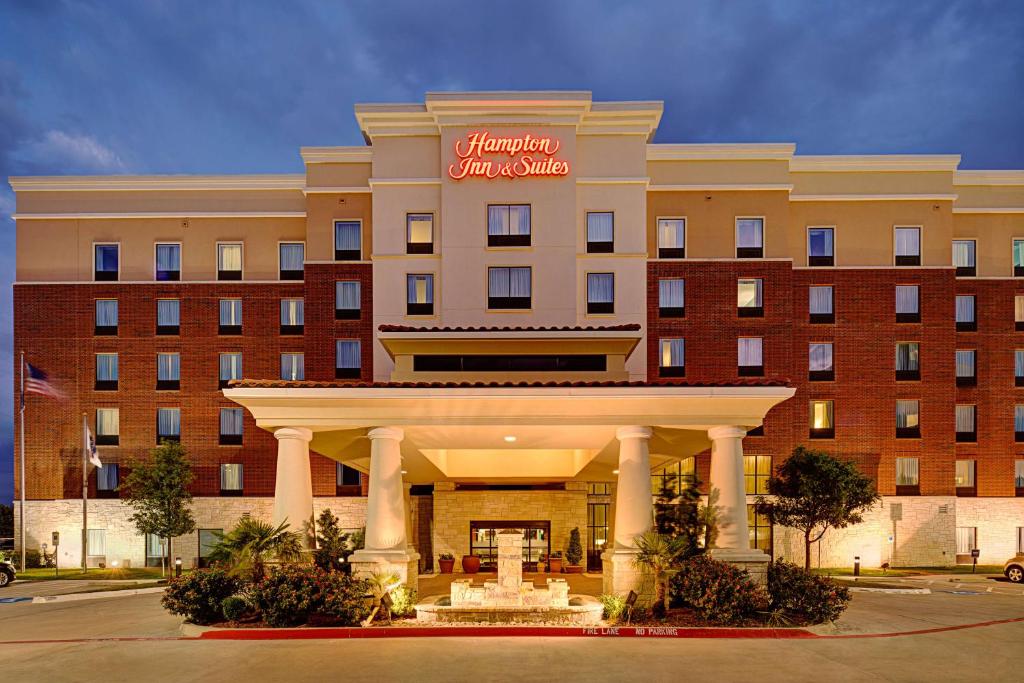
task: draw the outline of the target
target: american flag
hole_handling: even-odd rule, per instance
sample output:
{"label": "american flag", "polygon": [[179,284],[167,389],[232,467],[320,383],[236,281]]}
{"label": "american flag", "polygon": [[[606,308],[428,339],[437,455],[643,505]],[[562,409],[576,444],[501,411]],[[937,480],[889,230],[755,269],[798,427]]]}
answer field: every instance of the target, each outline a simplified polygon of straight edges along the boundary
{"label": "american flag", "polygon": [[[26,362],[26,374],[24,386],[24,393],[34,393],[57,399],[63,399],[64,395],[50,380],[46,372]],[[24,395],[21,400],[24,402]]]}

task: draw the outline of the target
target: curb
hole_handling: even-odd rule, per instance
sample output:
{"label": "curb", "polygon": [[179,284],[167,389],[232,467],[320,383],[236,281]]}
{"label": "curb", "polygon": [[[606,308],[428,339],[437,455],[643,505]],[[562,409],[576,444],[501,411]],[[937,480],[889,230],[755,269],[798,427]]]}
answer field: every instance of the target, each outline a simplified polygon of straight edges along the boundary
{"label": "curb", "polygon": [[152,588],[129,589],[117,591],[105,591],[47,596],[39,596],[32,598],[32,604],[40,604],[44,603],[76,601],[105,598],[124,597],[136,595],[159,593],[164,591],[165,587],[154,587]]}
{"label": "curb", "polygon": [[847,586],[848,590],[852,592],[885,593],[883,594],[902,594],[923,595],[933,593],[929,588],[879,588],[863,586]]}

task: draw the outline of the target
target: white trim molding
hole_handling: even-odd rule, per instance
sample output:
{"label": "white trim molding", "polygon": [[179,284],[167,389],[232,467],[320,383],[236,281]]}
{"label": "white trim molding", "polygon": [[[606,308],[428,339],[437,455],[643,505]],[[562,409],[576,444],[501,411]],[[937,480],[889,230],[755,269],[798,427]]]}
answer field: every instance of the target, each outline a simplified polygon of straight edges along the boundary
{"label": "white trim molding", "polygon": [[318,163],[370,163],[372,159],[372,148],[356,146],[335,146],[333,147],[300,147],[300,154],[305,164]]}
{"label": "white trim molding", "polygon": [[9,177],[9,184],[17,192],[61,191],[65,192],[100,191],[202,191],[249,190],[272,191],[277,190],[300,191],[304,188],[306,179],[304,174],[269,174],[265,175],[158,175],[136,176],[124,175],[102,176],[59,176]]}
{"label": "white trim molding", "polygon": [[953,207],[953,213],[958,214],[1020,214],[1024,213],[1024,206],[1018,206],[1016,207]]}
{"label": "white trim molding", "polygon": [[752,184],[674,184],[670,185],[654,184],[649,186],[649,191],[700,191],[704,192],[719,191],[779,191],[792,192],[793,184],[754,183]]}
{"label": "white trim molding", "polygon": [[440,177],[429,177],[425,178],[371,178],[367,181],[371,189],[377,185],[440,185],[442,181]]}
{"label": "white trim molding", "polygon": [[648,185],[651,180],[647,177],[579,177],[575,180],[577,184],[597,185],[616,184],[631,184]]}
{"label": "white trim molding", "polygon": [[346,194],[369,193],[373,190],[368,186],[340,186],[336,187],[322,186],[303,187],[304,194]]}
{"label": "white trim molding", "polygon": [[119,219],[162,218],[184,219],[207,218],[305,218],[307,214],[303,211],[280,211],[276,212],[268,211],[238,212],[194,212],[183,211],[179,212],[134,212],[112,213],[20,213],[12,214],[11,218],[15,220],[103,219]]}
{"label": "white trim molding", "polygon": [[734,143],[730,144],[647,144],[647,161],[710,160],[776,160],[792,158],[796,148],[795,143]]}
{"label": "white trim molding", "polygon": [[833,202],[856,201],[955,201],[959,196],[955,194],[911,194],[806,194],[791,194],[790,201],[796,202]]}
{"label": "white trim molding", "polygon": [[1024,170],[960,170],[954,174],[953,185],[964,186],[1024,186]]}
{"label": "white trim molding", "polygon": [[866,172],[905,171],[940,171],[955,172],[961,160],[961,155],[823,155],[821,156],[794,156],[790,161],[790,172]]}

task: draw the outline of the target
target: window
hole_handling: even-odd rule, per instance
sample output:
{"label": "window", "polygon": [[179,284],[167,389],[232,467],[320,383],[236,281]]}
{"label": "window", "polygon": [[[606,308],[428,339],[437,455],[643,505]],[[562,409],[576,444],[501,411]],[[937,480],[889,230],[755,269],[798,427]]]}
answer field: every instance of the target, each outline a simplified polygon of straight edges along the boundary
{"label": "window", "polygon": [[362,495],[359,471],[338,461],[336,464],[336,496],[358,496]]}
{"label": "window", "polygon": [[739,279],[737,286],[737,315],[740,317],[763,317],[762,284],[762,279]]}
{"label": "window", "polygon": [[834,438],[834,405],[832,400],[810,400],[810,429],[809,438],[828,439]]}
{"label": "window", "polygon": [[1016,239],[1013,242],[1013,275],[1016,277],[1020,277],[1024,276],[1024,240]]}
{"label": "window", "polygon": [[764,376],[764,371],[762,349],[762,338],[758,337],[742,337],[738,339],[738,376]]}
{"label": "window", "polygon": [[833,343],[809,343],[809,381],[834,381],[833,353]]}
{"label": "window", "polygon": [[685,258],[685,245],[686,221],[682,218],[660,218],[658,222],[658,258]]}
{"label": "window", "polygon": [[217,245],[218,262],[218,280],[241,280],[243,271],[242,259],[243,257],[243,248],[241,243],[226,243]]}
{"label": "window", "polygon": [[219,441],[220,445],[241,445],[243,434],[243,410],[240,408],[221,408],[219,416]]}
{"label": "window", "polygon": [[531,205],[520,204],[522,205],[489,205],[487,209],[488,223],[488,247],[531,246]]}
{"label": "window", "polygon": [[532,273],[530,267],[490,267],[488,271],[488,309],[529,309],[531,305],[531,285]]}
{"label": "window", "polygon": [[896,400],[896,438],[920,438],[920,426],[919,421],[920,415],[919,404],[919,400]]}
{"label": "window", "polygon": [[220,496],[241,496],[243,493],[243,465],[238,463],[220,464]]}
{"label": "window", "polygon": [[181,257],[181,244],[156,244],[156,251],[155,276],[157,281],[176,281],[180,280]]}
{"label": "window", "polygon": [[1024,331],[1024,295],[1015,295],[1014,304],[1015,326],[1015,331]]}
{"label": "window", "polygon": [[770,455],[743,455],[743,462],[744,468],[745,490],[746,494],[768,494],[768,479],[770,478],[772,469],[772,459]]}
{"label": "window", "polygon": [[763,258],[763,218],[738,218],[736,222],[736,258]]}
{"label": "window", "polygon": [[897,285],[895,288],[896,302],[896,323],[916,323],[920,322],[919,300],[919,287],[916,285]]}
{"label": "window", "polygon": [[1019,387],[1024,386],[1024,349],[1016,349],[1014,352],[1014,366],[1015,386]]}
{"label": "window", "polygon": [[610,314],[614,312],[614,273],[587,273],[587,314]]}
{"label": "window", "polygon": [[977,441],[976,424],[976,405],[955,405],[956,441],[963,442],[972,443]]}
{"label": "window", "polygon": [[361,260],[361,221],[335,221],[335,261],[356,261]]}
{"label": "window", "polygon": [[222,389],[228,387],[230,380],[238,379],[242,379],[242,354],[238,352],[219,353],[219,381],[218,388]]}
{"label": "window", "polygon": [[681,278],[659,279],[659,316],[665,318],[680,317],[685,317],[685,280]]}
{"label": "window", "polygon": [[279,280],[302,280],[304,276],[304,243],[281,243],[279,246]]}
{"label": "window", "polygon": [[242,299],[221,299],[219,302],[219,323],[218,334],[223,335],[240,335],[242,332]]}
{"label": "window", "polygon": [[[611,492],[609,483],[600,483],[590,482],[588,485],[588,495],[610,495]],[[651,476],[655,476],[654,472]]]}
{"label": "window", "polygon": [[587,220],[587,253],[612,253],[614,249],[614,214],[610,212],[588,212],[586,216]]}
{"label": "window", "polygon": [[897,342],[895,349],[895,377],[896,381],[916,381],[920,380],[919,350],[919,344],[916,342]]}
{"label": "window", "polygon": [[163,567],[164,557],[166,553],[165,546],[160,537],[154,534],[146,534],[145,538],[146,554],[146,567]]}
{"label": "window", "polygon": [[158,445],[166,441],[173,442],[180,442],[180,408],[159,408],[157,411],[157,443]]}
{"label": "window", "polygon": [[118,389],[118,353],[98,353],[95,357],[95,384],[94,389],[98,391],[113,391]]}
{"label": "window", "polygon": [[952,244],[953,265],[957,268],[955,273],[957,277],[976,276],[976,271],[975,253],[976,245],[975,240],[954,240]]}
{"label": "window", "polygon": [[[651,472],[652,495],[659,495],[664,493],[674,498],[680,492],[696,482],[696,465],[694,456],[690,456],[670,463]],[[603,493],[608,493],[607,487]]]}
{"label": "window", "polygon": [[417,214],[407,214],[407,254],[429,254],[433,253],[433,214],[415,213]]}
{"label": "window", "polygon": [[955,299],[955,318],[957,331],[976,331],[977,327],[975,312],[975,306],[976,300],[974,295],[957,295]]}
{"label": "window", "polygon": [[180,335],[180,301],[177,299],[157,299],[157,320],[156,335]]}
{"label": "window", "polygon": [[210,566],[209,558],[215,546],[220,542],[223,531],[222,529],[198,529],[198,563],[201,568],[205,568]]}
{"label": "window", "polygon": [[97,408],[95,422],[96,426],[96,446],[115,446],[119,444],[119,408]]}
{"label": "window", "polygon": [[834,266],[834,228],[808,228],[808,266]]}
{"label": "window", "polygon": [[180,389],[180,354],[175,352],[173,353],[157,353],[157,390],[176,390]]}
{"label": "window", "polygon": [[407,279],[407,315],[434,315],[434,278],[432,274],[408,274]]}
{"label": "window", "polygon": [[117,335],[118,331],[118,301],[115,299],[99,299],[95,301],[95,323],[94,334],[98,336],[103,335]]}
{"label": "window", "polygon": [[[956,554],[959,556],[965,556],[962,561],[967,562],[971,561],[971,551],[977,547],[977,527],[956,527]],[[958,562],[961,561],[961,557],[957,557]]]}
{"label": "window", "polygon": [[280,333],[283,335],[299,335],[303,334],[304,328],[304,300],[300,298],[294,298],[290,299],[282,299],[280,306]]}
{"label": "window", "polygon": [[829,285],[809,286],[809,322],[813,324],[830,324],[835,322],[833,303],[833,287]]}
{"label": "window", "polygon": [[98,244],[94,246],[94,281],[115,281],[119,279],[119,244]]}
{"label": "window", "polygon": [[976,350],[956,350],[955,354],[956,366],[956,386],[961,387],[976,386],[977,382],[976,371]]}
{"label": "window", "polygon": [[1024,405],[1019,404],[1015,405],[1014,418],[1014,422],[1015,442],[1024,442]]}
{"label": "window", "polygon": [[916,227],[895,227],[895,266],[921,266],[920,249],[920,228]]}
{"label": "window", "polygon": [[95,469],[97,498],[115,498],[119,495],[117,490],[119,483],[119,465],[116,463],[104,463],[103,466]]}
{"label": "window", "polygon": [[1024,495],[1024,460],[1015,460],[1015,470],[1014,479],[1016,491],[1016,495],[1020,496]]}
{"label": "window", "polygon": [[361,315],[361,287],[359,281],[340,281],[336,283],[336,297],[335,320],[348,320],[359,319]]}
{"label": "window", "polygon": [[919,459],[915,457],[895,457],[895,473],[896,495],[919,495]]}
{"label": "window", "polygon": [[972,495],[976,494],[976,482],[975,480],[976,460],[956,460],[955,465],[955,482],[956,492],[957,496]]}
{"label": "window", "polygon": [[764,512],[755,504],[747,504],[747,519],[749,536],[751,548],[760,550],[771,556],[772,552],[772,527],[768,515]]}
{"label": "window", "polygon": [[336,345],[336,366],[335,377],[341,379],[358,379],[361,375],[361,344],[359,340],[337,340]]}
{"label": "window", "polygon": [[89,528],[87,531],[87,566],[96,566],[100,563],[106,563],[106,529],[101,529]]}
{"label": "window", "polygon": [[295,381],[304,380],[304,353],[281,353],[281,379],[286,380]]}
{"label": "window", "polygon": [[660,347],[659,360],[659,375],[662,377],[685,377],[685,340],[680,338],[674,339],[661,339],[659,342]]}

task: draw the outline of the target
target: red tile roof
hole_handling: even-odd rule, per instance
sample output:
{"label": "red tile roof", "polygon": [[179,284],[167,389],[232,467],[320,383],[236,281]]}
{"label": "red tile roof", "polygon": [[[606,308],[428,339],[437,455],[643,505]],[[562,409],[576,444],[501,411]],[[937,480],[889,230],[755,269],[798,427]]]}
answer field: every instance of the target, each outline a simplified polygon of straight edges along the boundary
{"label": "red tile roof", "polygon": [[758,378],[741,378],[715,382],[691,382],[676,380],[669,382],[618,381],[541,381],[497,382],[471,381],[459,382],[369,382],[333,380],[332,381],[255,379],[232,380],[229,384],[229,388],[424,388],[578,388],[611,387],[683,387],[702,388],[725,387],[789,387],[789,381]]}
{"label": "red tile roof", "polygon": [[465,333],[488,332],[603,332],[626,331],[641,331],[641,324],[632,323],[606,326],[564,326],[536,327],[532,326],[522,327],[501,327],[497,326],[477,327],[420,327],[390,324],[384,324],[377,326],[380,332],[415,333],[419,332],[440,333]]}

